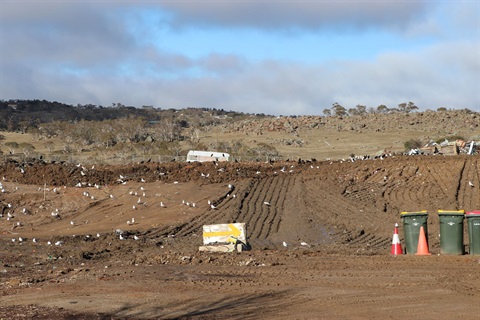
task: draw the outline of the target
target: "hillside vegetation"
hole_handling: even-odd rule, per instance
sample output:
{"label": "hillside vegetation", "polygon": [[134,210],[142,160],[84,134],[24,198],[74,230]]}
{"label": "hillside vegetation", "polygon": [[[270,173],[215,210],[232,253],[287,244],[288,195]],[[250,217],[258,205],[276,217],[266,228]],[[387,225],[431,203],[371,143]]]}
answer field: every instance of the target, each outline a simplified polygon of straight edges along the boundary
{"label": "hillside vegetation", "polygon": [[115,104],[110,107],[87,105],[72,106],[60,103],[36,100],[0,101],[0,127],[3,139],[0,150],[5,157],[15,157],[21,159],[40,157],[49,161],[78,161],[96,163],[126,163],[131,162],[184,160],[187,152],[192,149],[203,149],[229,152],[236,160],[303,159],[340,159],[355,155],[374,155],[381,152],[404,152],[408,141],[414,141],[420,144],[447,139],[480,140],[479,113],[467,109],[414,112],[413,108],[402,110],[397,109],[365,112],[354,109],[340,113],[337,106],[332,115],[320,116],[270,116],[262,114],[246,114],[238,112],[204,108],[172,109],[156,109],[150,106],[138,108]]}

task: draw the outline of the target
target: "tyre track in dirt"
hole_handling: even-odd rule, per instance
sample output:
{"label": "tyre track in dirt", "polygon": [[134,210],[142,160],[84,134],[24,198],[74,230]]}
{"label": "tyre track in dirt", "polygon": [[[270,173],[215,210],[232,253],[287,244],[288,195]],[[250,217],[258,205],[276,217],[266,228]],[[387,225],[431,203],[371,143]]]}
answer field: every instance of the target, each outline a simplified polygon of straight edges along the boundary
{"label": "tyre track in dirt", "polygon": [[[289,174],[285,176],[279,176],[275,178],[275,181],[272,181],[273,187],[271,191],[271,197],[266,196],[265,200],[270,204],[266,206],[267,216],[264,217],[259,234],[258,238],[262,239],[266,239],[273,233],[278,232],[278,228],[281,220],[281,218],[284,213],[284,202],[285,202],[289,192],[290,186],[295,184],[295,177],[291,177]],[[292,182],[290,185],[290,180]]]}
{"label": "tyre track in dirt", "polygon": [[269,245],[271,241],[270,236],[277,232],[284,212],[284,205],[288,192],[290,181],[295,180],[289,175],[275,175],[275,176],[261,179],[263,181],[256,181],[248,191],[244,192],[241,209],[237,215],[239,222],[244,221],[249,234],[249,242],[265,245]]}
{"label": "tyre track in dirt", "polygon": [[463,209],[467,211],[476,210],[480,209],[479,191],[480,183],[480,170],[479,163],[477,159],[467,159],[464,163],[461,173],[459,177],[456,196],[459,209]]}

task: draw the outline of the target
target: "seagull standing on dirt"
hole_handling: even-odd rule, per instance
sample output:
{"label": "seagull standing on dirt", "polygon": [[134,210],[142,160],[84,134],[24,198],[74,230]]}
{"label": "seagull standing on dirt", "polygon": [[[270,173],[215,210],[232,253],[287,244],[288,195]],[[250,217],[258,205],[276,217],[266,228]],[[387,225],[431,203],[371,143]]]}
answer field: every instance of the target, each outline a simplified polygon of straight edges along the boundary
{"label": "seagull standing on dirt", "polygon": [[266,201],[263,202],[263,203],[268,206],[270,206],[270,203]]}
{"label": "seagull standing on dirt", "polygon": [[284,241],[283,242],[283,246],[286,247],[289,245]]}
{"label": "seagull standing on dirt", "polygon": [[469,182],[469,186],[473,188],[474,186],[474,185],[470,180]]}
{"label": "seagull standing on dirt", "polygon": [[162,202],[160,202],[160,207],[164,207],[163,208],[167,206]]}
{"label": "seagull standing on dirt", "polygon": [[212,204],[211,205],[211,209],[217,209],[217,207]]}

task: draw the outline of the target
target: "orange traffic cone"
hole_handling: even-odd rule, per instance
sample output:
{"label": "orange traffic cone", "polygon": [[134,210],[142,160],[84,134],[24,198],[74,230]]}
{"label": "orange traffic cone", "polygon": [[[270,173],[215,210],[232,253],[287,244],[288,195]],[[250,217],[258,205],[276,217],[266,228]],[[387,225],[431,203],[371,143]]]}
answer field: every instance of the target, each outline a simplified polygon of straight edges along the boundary
{"label": "orange traffic cone", "polygon": [[419,236],[417,251],[416,255],[431,255],[431,253],[429,253],[428,245],[427,243],[425,234],[423,226],[421,226]]}
{"label": "orange traffic cone", "polygon": [[398,233],[398,224],[396,223],[395,225],[393,237],[392,241],[391,254],[394,255],[399,255],[403,254],[402,248],[401,245]]}

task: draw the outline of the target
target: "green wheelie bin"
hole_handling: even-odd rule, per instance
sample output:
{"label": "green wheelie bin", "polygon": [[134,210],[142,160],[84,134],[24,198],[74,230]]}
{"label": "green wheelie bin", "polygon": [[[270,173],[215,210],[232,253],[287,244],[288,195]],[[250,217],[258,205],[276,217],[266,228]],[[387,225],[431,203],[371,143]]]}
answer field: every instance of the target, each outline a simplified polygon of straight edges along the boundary
{"label": "green wheelie bin", "polygon": [[418,243],[420,231],[420,229],[423,225],[423,227],[427,241],[428,243],[428,231],[427,224],[428,214],[426,210],[415,212],[401,212],[401,218],[403,222],[403,227],[405,242],[405,249],[407,254],[416,254],[417,252]]}
{"label": "green wheelie bin", "polygon": [[480,210],[476,210],[478,211],[466,212],[465,216],[467,220],[468,227],[469,247],[469,254],[474,255],[480,255]]}
{"label": "green wheelie bin", "polygon": [[442,210],[438,210],[439,219],[440,225],[440,248],[442,254],[455,254],[460,255],[464,254],[464,236],[463,223],[465,212],[464,210],[452,211]]}

